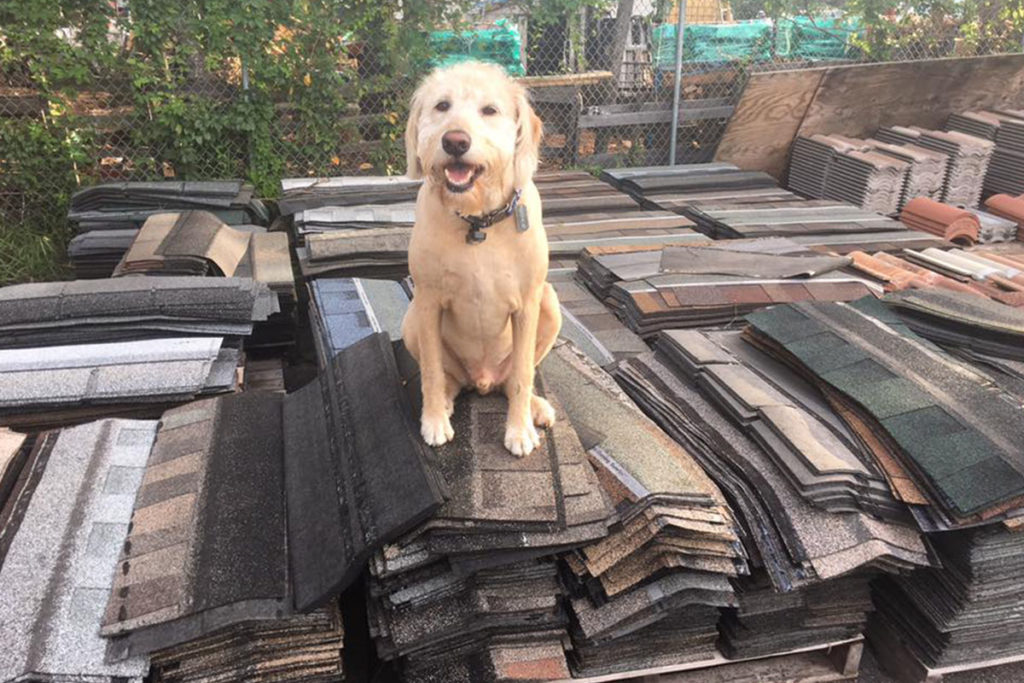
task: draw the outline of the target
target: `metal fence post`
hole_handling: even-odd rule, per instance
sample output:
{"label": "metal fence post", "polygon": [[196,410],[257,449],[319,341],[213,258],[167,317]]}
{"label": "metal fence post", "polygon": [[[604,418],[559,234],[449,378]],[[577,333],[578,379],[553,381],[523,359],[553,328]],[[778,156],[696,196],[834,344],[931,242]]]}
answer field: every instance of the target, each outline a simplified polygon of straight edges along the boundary
{"label": "metal fence post", "polygon": [[669,165],[676,166],[676,158],[679,118],[679,111],[681,91],[681,81],[683,46],[683,35],[685,27],[686,0],[679,0],[679,6],[677,22],[677,28],[675,62],[675,73],[673,87],[672,127],[670,138],[670,154]]}

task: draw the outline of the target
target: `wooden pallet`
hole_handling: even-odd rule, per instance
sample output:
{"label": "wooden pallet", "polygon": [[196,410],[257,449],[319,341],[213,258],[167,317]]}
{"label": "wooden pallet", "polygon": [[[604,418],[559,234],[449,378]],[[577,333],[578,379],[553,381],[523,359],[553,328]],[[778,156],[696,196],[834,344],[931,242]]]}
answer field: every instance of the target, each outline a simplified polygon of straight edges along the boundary
{"label": "wooden pallet", "polygon": [[634,683],[777,683],[783,681],[787,683],[820,683],[855,679],[858,675],[863,646],[863,637],[850,640],[791,651],[783,654],[749,659],[730,660],[720,655],[712,659],[677,665],[568,680],[561,683],[605,683],[630,681]]}
{"label": "wooden pallet", "polygon": [[881,666],[888,674],[902,683],[940,683],[945,675],[973,671],[978,671],[1015,663],[1024,662],[1024,654],[982,661],[938,667],[929,667],[923,663],[897,638],[888,637],[883,640],[876,637],[871,639],[873,653]]}

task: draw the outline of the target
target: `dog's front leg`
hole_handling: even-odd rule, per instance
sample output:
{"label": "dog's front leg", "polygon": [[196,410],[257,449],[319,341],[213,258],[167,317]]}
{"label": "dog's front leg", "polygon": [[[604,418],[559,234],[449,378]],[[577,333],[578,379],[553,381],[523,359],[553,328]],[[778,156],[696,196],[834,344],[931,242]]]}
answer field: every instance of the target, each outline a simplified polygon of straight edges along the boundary
{"label": "dog's front leg", "polygon": [[531,400],[533,393],[535,348],[538,324],[540,301],[539,297],[533,296],[525,302],[521,309],[512,314],[513,349],[510,373],[505,385],[505,392],[508,399],[508,410],[506,430],[504,442],[506,448],[515,455],[524,456],[530,453],[540,442],[531,414]]}
{"label": "dog's front leg", "polygon": [[421,299],[421,327],[418,334],[419,366],[420,364],[423,405],[421,417],[421,434],[428,445],[439,446],[452,440],[454,436],[446,404],[446,382],[443,364],[441,330],[442,307],[439,302],[428,299]]}

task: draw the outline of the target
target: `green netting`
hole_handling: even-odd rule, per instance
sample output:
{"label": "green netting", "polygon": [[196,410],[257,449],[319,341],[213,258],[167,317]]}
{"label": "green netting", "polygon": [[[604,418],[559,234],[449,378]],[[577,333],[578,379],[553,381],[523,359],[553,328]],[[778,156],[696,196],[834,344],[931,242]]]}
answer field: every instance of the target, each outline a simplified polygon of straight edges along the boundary
{"label": "green netting", "polygon": [[[772,25],[769,19],[723,24],[686,25],[683,43],[684,61],[694,63],[714,63],[740,60],[753,61],[765,61],[775,58],[798,60],[837,60],[849,58],[851,49],[850,37],[860,30],[859,24],[847,20],[796,18],[781,19],[776,32],[774,56],[772,52]],[[676,28],[675,24],[664,24],[653,28],[652,59],[656,68],[664,70],[674,67]]]}
{"label": "green netting", "polygon": [[515,26],[510,25],[504,20],[499,20],[492,29],[484,29],[455,32],[451,31],[435,31],[430,34],[430,43],[435,55],[429,62],[434,68],[472,59],[500,64],[512,75],[519,76],[524,74],[521,59],[521,37]]}

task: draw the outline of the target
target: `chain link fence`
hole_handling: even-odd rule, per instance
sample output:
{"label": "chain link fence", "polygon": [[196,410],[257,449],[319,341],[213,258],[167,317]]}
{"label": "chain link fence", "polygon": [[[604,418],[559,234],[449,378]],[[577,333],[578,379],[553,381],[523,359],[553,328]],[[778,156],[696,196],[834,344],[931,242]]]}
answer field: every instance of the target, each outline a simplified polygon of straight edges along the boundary
{"label": "chain link fence", "polygon": [[[263,196],[274,196],[282,177],[404,172],[402,136],[408,99],[419,77],[433,67],[466,57],[496,61],[527,84],[546,129],[542,164],[548,168],[668,163],[677,72],[680,102],[676,162],[710,161],[749,72],[835,64],[1018,52],[1023,47],[1024,1],[974,0],[905,4],[891,0],[857,4],[857,12],[840,3],[772,0],[675,0],[448,0],[248,0],[240,2],[137,0],[7,0],[0,9],[0,282],[40,275],[32,260],[59,263],[67,202],[77,186],[116,180],[247,178]],[[681,61],[675,59],[682,26]]]}

